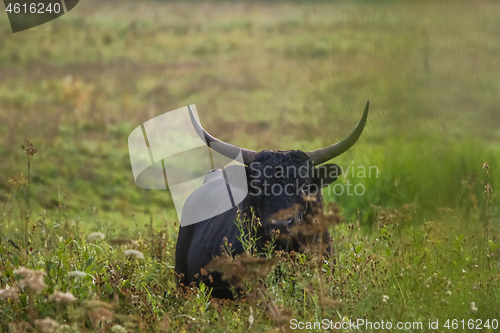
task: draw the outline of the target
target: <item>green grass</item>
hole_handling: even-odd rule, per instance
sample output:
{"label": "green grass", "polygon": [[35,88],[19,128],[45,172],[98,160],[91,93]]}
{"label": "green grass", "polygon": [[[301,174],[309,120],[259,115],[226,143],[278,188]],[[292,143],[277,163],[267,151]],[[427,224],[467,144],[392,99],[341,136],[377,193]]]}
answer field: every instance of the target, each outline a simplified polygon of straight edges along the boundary
{"label": "green grass", "polygon": [[[428,320],[439,320],[441,331],[447,319],[500,319],[498,290],[500,154],[500,43],[500,5],[497,1],[271,2],[236,2],[86,1],[58,20],[25,32],[11,34],[6,15],[0,17],[0,290],[11,286],[22,277],[13,273],[18,265],[44,270],[47,288],[37,295],[27,287],[17,301],[0,299],[0,332],[35,325],[35,320],[49,317],[78,331],[109,331],[116,323],[132,331],[286,331],[291,317],[303,321],[354,319],[366,317],[372,321],[421,321],[428,332]],[[136,126],[163,113],[195,102],[205,129],[219,138],[250,149],[315,149],[345,138],[356,125],[367,99],[372,103],[366,129],[356,146],[332,162],[343,166],[377,166],[379,177],[339,179],[338,183],[364,184],[364,196],[325,195],[325,200],[337,204],[342,222],[331,229],[338,263],[334,273],[313,254],[284,256],[275,269],[262,279],[247,279],[248,297],[228,305],[208,298],[209,291],[196,288],[184,295],[175,285],[172,262],[179,223],[168,191],[143,190],[134,184],[126,140]],[[27,174],[25,152],[19,147],[29,138],[38,150],[31,162],[30,193],[21,173]],[[145,259],[130,259],[122,252],[133,244],[113,245],[112,239],[135,240]],[[47,299],[55,290],[72,292],[78,300],[67,306]],[[113,319],[99,324],[93,308],[114,312]],[[89,241],[87,235],[96,231],[106,234],[104,240]],[[75,269],[90,274],[81,280],[67,275]],[[484,191],[488,182],[494,190],[488,197]],[[481,167],[488,161],[491,173]],[[95,299],[112,305],[90,303]],[[28,196],[30,217],[26,220]]]}

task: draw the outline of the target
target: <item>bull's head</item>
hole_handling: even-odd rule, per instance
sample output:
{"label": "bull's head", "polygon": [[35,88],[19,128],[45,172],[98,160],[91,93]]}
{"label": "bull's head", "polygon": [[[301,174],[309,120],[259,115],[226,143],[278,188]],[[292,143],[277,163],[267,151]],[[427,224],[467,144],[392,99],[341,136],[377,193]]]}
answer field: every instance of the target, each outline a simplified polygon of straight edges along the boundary
{"label": "bull's head", "polygon": [[250,204],[254,209],[257,215],[261,219],[265,233],[268,237],[277,230],[282,235],[288,234],[294,226],[299,225],[304,219],[307,214],[313,214],[314,207],[322,202],[321,188],[328,185],[337,179],[341,169],[336,164],[328,164],[315,167],[306,153],[297,150],[287,151],[264,151],[257,153],[254,160],[247,169],[247,176],[250,199]]}
{"label": "bull's head", "polygon": [[266,150],[258,152],[238,147],[219,140],[211,135],[202,128],[192,113],[190,113],[192,122],[199,134],[203,133],[205,140],[210,147],[222,155],[233,158],[241,152],[247,169],[247,175],[250,203],[262,223],[265,234],[269,236],[278,229],[281,234],[288,234],[294,226],[299,225],[314,205],[322,202],[321,188],[336,180],[340,172],[340,168],[334,164],[319,165],[343,153],[353,146],[360,136],[364,128],[367,118],[369,106],[369,102],[367,102],[362,118],[352,133],[345,139],[330,146],[309,152],[305,152],[297,150],[285,151],[272,151]]}

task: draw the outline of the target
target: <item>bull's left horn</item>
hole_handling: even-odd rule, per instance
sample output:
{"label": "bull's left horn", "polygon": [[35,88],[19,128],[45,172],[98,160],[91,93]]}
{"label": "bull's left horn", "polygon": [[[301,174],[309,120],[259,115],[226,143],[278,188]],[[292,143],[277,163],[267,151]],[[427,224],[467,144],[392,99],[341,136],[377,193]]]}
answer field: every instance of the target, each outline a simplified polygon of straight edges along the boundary
{"label": "bull's left horn", "polygon": [[347,138],[328,147],[318,149],[307,153],[307,154],[314,165],[318,165],[323,163],[335,157],[340,155],[346,151],[354,145],[357,141],[364,129],[366,122],[368,114],[369,106],[369,101],[367,101],[363,115],[360,121],[354,130]]}
{"label": "bull's left horn", "polygon": [[[190,106],[188,105],[189,114],[190,114],[191,121],[196,131],[200,136],[202,140],[206,142],[210,148],[223,155],[229,158],[234,159],[239,153],[241,151],[243,159],[245,165],[250,165],[255,158],[256,152],[252,150],[244,149],[222,141],[216,138],[211,135],[203,128],[194,115],[192,111]],[[201,133],[203,133],[203,137],[201,137]]]}

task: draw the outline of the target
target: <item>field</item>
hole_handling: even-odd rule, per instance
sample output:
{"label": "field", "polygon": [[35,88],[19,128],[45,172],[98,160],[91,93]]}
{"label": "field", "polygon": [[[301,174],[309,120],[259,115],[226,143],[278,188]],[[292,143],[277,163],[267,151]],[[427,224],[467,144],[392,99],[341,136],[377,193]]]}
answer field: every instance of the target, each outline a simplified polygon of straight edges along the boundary
{"label": "field", "polygon": [[[333,324],[364,319],[374,322],[411,323],[405,331],[465,331],[475,327],[494,332],[500,318],[500,195],[500,19],[500,2],[492,0],[462,1],[238,1],[86,1],[59,19],[28,31],[12,34],[5,14],[0,17],[0,331],[19,332],[230,332],[291,332],[291,320],[304,323],[331,320]],[[377,167],[371,177],[348,173],[337,182],[363,185],[364,195],[332,194],[331,188],[325,190],[326,211],[338,222],[331,227],[336,260],[323,261],[312,251],[302,254],[277,254],[280,259],[273,270],[265,263],[257,273],[249,270],[243,257],[233,263],[244,273],[246,296],[233,302],[210,299],[210,290],[202,285],[184,294],[174,281],[174,252],[179,224],[169,191],[140,189],[134,182],[127,143],[129,132],[147,120],[188,104],[196,104],[203,126],[218,138],[249,149],[313,150],[345,138],[356,125],[368,99],[371,107],[365,132],[353,148],[333,161],[344,168]],[[350,328],[351,332],[390,331],[387,326]],[[330,330],[311,326],[303,331]]]}

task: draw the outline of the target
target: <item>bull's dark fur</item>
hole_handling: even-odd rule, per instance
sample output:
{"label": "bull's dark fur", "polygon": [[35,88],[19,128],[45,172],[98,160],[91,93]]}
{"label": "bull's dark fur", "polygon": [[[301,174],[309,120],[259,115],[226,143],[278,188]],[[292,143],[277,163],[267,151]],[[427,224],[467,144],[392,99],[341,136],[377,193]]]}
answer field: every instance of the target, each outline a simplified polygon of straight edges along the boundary
{"label": "bull's dark fur", "polygon": [[[320,188],[337,179],[324,174],[319,177],[314,172],[314,168],[306,153],[296,150],[291,151],[263,151],[258,153],[251,165],[246,168],[249,194],[239,206],[210,219],[180,228],[176,250],[176,260],[175,271],[181,278],[180,282],[186,286],[193,281],[198,282],[199,278],[195,277],[214,257],[222,255],[222,247],[225,237],[232,246],[233,254],[240,254],[244,252],[242,244],[238,239],[240,232],[238,227],[235,223],[239,209],[241,215],[251,216],[251,207],[263,225],[259,228],[257,237],[261,237],[258,246],[262,246],[271,236],[274,230],[279,229],[281,233],[285,233],[294,226],[301,223],[306,215],[312,213],[312,205],[322,205],[322,199],[320,190],[314,203],[306,202],[297,187],[304,188],[314,183]],[[222,298],[232,298],[232,294],[227,283],[221,279],[221,275],[216,272],[211,272],[213,282],[204,281],[208,286],[213,288],[212,296]],[[286,226],[271,223],[271,216],[283,210],[294,206],[300,207],[293,219]],[[268,189],[274,184],[282,187],[288,184],[296,195],[288,195],[284,193],[279,196],[264,192],[264,180],[268,181]],[[301,251],[300,243],[292,239],[282,243],[278,242],[276,247],[286,250]],[[282,177],[264,177],[265,167],[268,175],[273,175],[282,168],[289,171],[296,167],[297,173],[290,172]],[[330,163],[326,168],[332,170],[339,167]],[[299,170],[308,171],[300,174]]]}

